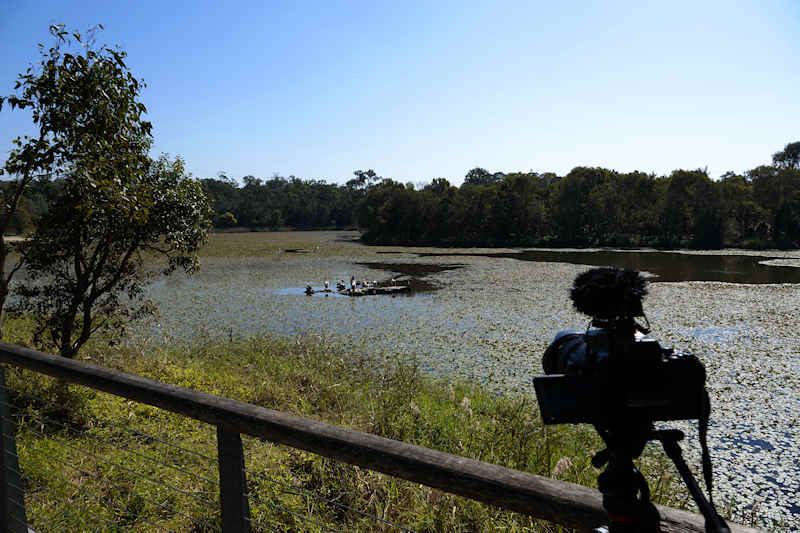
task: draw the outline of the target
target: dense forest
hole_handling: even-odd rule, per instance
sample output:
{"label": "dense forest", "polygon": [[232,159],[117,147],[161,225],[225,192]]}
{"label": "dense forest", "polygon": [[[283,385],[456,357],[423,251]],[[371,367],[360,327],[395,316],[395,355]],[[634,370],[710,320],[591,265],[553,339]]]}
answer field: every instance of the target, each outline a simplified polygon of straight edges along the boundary
{"label": "dense forest", "polygon": [[[216,228],[271,229],[283,228],[310,229],[359,227],[365,242],[375,244],[470,246],[642,246],[708,248],[731,247],[762,248],[769,247],[800,248],[800,142],[793,142],[772,156],[772,164],[760,166],[740,175],[728,172],[718,180],[711,180],[705,170],[676,170],[666,177],[638,172],[623,173],[603,168],[576,167],[565,176],[537,172],[493,173],[478,167],[468,172],[461,187],[452,186],[449,181],[440,177],[421,187],[381,177],[371,170],[354,172],[354,177],[343,185],[290,177],[275,177],[265,180],[246,175],[240,184],[224,175],[201,180],[213,204]],[[32,188],[15,220],[14,228],[21,233],[45,210],[59,183],[42,181]]]}

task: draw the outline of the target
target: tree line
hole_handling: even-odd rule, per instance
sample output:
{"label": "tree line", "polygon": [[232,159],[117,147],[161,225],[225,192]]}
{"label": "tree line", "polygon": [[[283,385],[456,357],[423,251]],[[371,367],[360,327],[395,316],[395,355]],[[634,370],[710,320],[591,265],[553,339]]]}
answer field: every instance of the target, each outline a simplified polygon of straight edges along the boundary
{"label": "tree line", "polygon": [[[742,174],[728,173],[713,181],[704,170],[677,170],[666,176],[635,172],[624,173],[597,167],[576,167],[565,176],[533,172],[504,173],[475,168],[468,172],[458,188],[442,177],[420,186],[380,177],[372,170],[355,170],[353,178],[343,185],[312,179],[275,176],[267,180],[248,175],[239,182],[225,175],[200,180],[213,208],[213,224],[217,229],[240,228],[255,230],[287,228],[304,229],[361,228],[364,242],[374,244],[460,246],[591,246],[717,248],[724,247],[765,248],[769,247],[800,248],[800,142],[792,142],[773,155],[772,164],[759,166]],[[21,230],[44,212],[60,186],[57,181],[44,181],[31,186],[12,227]]]}
{"label": "tree line", "polygon": [[345,187],[318,180],[306,180],[291,176],[287,178],[278,176],[265,180],[249,175],[242,178],[243,186],[221,173],[217,178],[209,178],[200,180],[214,208],[214,227],[219,228],[241,227],[255,229],[275,229],[286,227],[301,229],[311,229],[355,226],[354,216],[356,205],[363,196]]}
{"label": "tree line", "polygon": [[420,187],[379,176],[373,171],[355,170],[354,177],[343,186],[315,180],[276,176],[266,181],[248,175],[241,186],[227,176],[201,180],[214,208],[215,227],[286,228],[360,227],[365,242],[373,244],[464,246],[633,246],[708,248],[733,247],[756,248],[775,247],[800,248],[800,142],[793,142],[772,156],[772,164],[759,166],[742,174],[728,173],[712,181],[705,170],[677,170],[666,176],[634,172],[625,173],[602,168],[577,167],[564,176],[537,172],[493,173],[479,167],[469,171],[458,188],[442,177]]}
{"label": "tree line", "polygon": [[676,170],[666,177],[636,172],[624,173],[602,168],[577,167],[563,177],[532,172],[501,174],[478,168],[471,170],[460,187],[454,187],[445,179],[436,179],[419,190],[392,180],[384,179],[369,187],[358,209],[358,224],[364,228],[364,242],[379,244],[468,246],[634,246],[709,248],[732,247],[759,248],[769,247],[796,248],[800,246],[800,142],[794,142],[773,156],[773,164],[760,166],[742,174],[727,173],[718,180],[711,180],[705,170]]}

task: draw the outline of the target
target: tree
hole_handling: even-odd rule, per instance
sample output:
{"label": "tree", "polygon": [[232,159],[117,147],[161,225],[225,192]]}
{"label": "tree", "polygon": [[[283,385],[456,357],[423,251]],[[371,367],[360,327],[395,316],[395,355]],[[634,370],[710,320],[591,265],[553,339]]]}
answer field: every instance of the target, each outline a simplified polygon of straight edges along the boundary
{"label": "tree", "polygon": [[122,333],[127,322],[152,312],[154,308],[144,297],[145,286],[154,273],[144,269],[145,255],[152,254],[167,259],[161,273],[168,275],[178,269],[191,273],[197,266],[196,252],[205,241],[210,224],[212,212],[200,182],[185,175],[183,160],[163,156],[143,169],[134,169],[124,182],[108,183],[101,187],[92,185],[102,180],[77,171],[66,179],[62,193],[38,225],[32,237],[21,246],[29,276],[14,292],[20,297],[14,311],[30,313],[35,320],[34,337],[37,343],[56,350],[63,356],[73,358],[95,332]]}
{"label": "tree", "polygon": [[236,217],[231,212],[227,211],[221,215],[217,218],[216,222],[218,226],[226,228],[235,227],[238,223]]}
{"label": "tree", "polygon": [[800,190],[800,169],[786,165],[782,166],[761,166],[747,172],[747,176],[752,184],[754,200],[764,212],[764,218],[770,222],[761,225],[762,233],[770,233],[780,247],[790,247],[793,240],[791,226],[792,221],[796,219],[795,215],[797,195]]}
{"label": "tree", "polygon": [[355,177],[347,182],[346,187],[354,189],[365,189],[380,182],[382,178],[376,174],[372,168],[366,171],[360,170],[355,170],[353,173]]}
{"label": "tree", "polygon": [[783,150],[776,153],[772,156],[773,164],[780,167],[789,168],[800,169],[800,141],[796,142],[788,143]]}
{"label": "tree", "polygon": [[465,176],[464,185],[480,185],[478,186],[494,185],[502,181],[502,174],[498,173],[492,174],[482,167],[476,167],[468,171]]}
{"label": "tree", "polygon": [[669,179],[662,217],[662,239],[667,246],[681,246],[690,245],[703,248],[717,248],[721,246],[722,238],[722,222],[723,214],[717,191],[704,169],[698,169],[693,171],[679,170],[673,171]]}
{"label": "tree", "polygon": [[436,178],[431,181],[431,183],[427,185],[422,189],[430,192],[436,195],[441,195],[447,192],[451,187],[451,185],[447,179],[443,178]]}
{"label": "tree", "polygon": [[216,220],[220,221],[225,213],[238,214],[238,208],[241,202],[240,195],[240,191],[235,181],[220,173],[216,179],[210,178],[201,180],[205,191],[214,208]]}
{"label": "tree", "polygon": [[[11,225],[26,189],[38,178],[45,180],[68,175],[79,177],[87,189],[108,185],[121,186],[129,181],[131,170],[147,164],[151,124],[142,118],[147,108],[136,100],[143,85],[132,75],[124,61],[126,56],[124,51],[106,46],[94,49],[94,29],[85,40],[79,33],[66,31],[63,25],[49,27],[56,44],[47,50],[41,45],[41,60],[38,71],[32,66],[19,76],[15,86],[17,93],[0,98],[0,111],[6,103],[13,109],[29,110],[39,131],[36,137],[16,137],[14,147],[1,170],[13,177],[9,186],[2,189],[3,212],[0,216],[0,235],[4,235]],[[0,236],[0,313],[5,306],[10,280],[23,264],[18,263],[8,269],[6,265],[10,249],[4,237]]]}
{"label": "tree", "polygon": [[604,232],[604,212],[597,212],[601,207],[605,211],[607,202],[603,201],[601,206],[597,195],[592,196],[592,190],[597,189],[605,189],[610,178],[611,171],[600,168],[576,167],[560,181],[556,182],[555,215],[559,238],[565,243],[578,244],[595,243],[591,240]]}
{"label": "tree", "polygon": [[790,200],[781,205],[776,214],[774,228],[775,239],[778,246],[785,248],[797,248],[800,244],[800,192],[795,192],[794,197]]}

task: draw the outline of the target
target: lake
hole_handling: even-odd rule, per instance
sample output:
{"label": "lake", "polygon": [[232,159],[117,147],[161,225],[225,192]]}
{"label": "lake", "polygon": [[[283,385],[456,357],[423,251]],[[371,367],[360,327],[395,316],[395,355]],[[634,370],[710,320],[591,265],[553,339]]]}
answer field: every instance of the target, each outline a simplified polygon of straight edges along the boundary
{"label": "lake", "polygon": [[[157,280],[149,292],[162,311],[157,319],[138,326],[130,342],[145,343],[204,342],[264,334],[309,335],[359,351],[381,364],[412,360],[428,373],[449,380],[470,380],[502,393],[533,395],[531,378],[541,372],[541,355],[559,329],[585,328],[589,319],[573,311],[567,293],[575,276],[591,265],[629,266],[657,275],[644,305],[656,340],[698,354],[706,365],[713,408],[710,436],[716,476],[715,495],[742,522],[755,512],[762,524],[775,528],[782,522],[800,527],[796,495],[800,490],[800,356],[800,332],[795,325],[800,314],[800,269],[785,264],[800,264],[800,252],[746,255],[741,252],[703,253],[456,249],[366,247],[352,241],[353,233],[322,232],[303,234],[250,234],[214,237],[201,262],[201,269],[193,278],[177,275]],[[301,294],[306,284],[318,287],[325,281],[351,278],[374,280],[410,280],[415,290],[410,296],[327,297]],[[696,428],[691,424],[676,424],[687,432],[686,456],[690,464],[699,465]],[[287,249],[305,250],[309,253],[291,253]]]}
{"label": "lake", "polygon": [[[777,259],[773,256],[729,255],[697,254],[673,252],[641,251],[589,251],[569,250],[565,251],[543,250],[526,250],[512,253],[493,253],[479,254],[486,257],[509,258],[526,261],[545,262],[557,262],[573,264],[627,268],[649,273],[653,275],[652,282],[706,281],[753,284],[800,283],[800,268],[790,266],[774,265],[767,262]],[[446,254],[449,259],[470,254]],[[423,256],[442,257],[438,254],[419,254]]]}

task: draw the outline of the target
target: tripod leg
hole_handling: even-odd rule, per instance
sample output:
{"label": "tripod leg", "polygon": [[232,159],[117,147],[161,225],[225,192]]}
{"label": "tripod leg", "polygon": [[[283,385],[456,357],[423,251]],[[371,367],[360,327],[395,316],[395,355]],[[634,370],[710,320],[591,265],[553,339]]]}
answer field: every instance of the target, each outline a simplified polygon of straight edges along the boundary
{"label": "tripod leg", "polygon": [[598,477],[598,486],[603,495],[603,504],[610,520],[609,529],[610,533],[656,533],[660,531],[660,518],[656,508],[650,500],[649,488],[645,478],[634,466],[633,459],[640,456],[652,431],[652,423],[642,421],[638,423],[628,424],[621,427],[612,427],[594,426],[607,445],[606,450],[597,454],[593,460],[593,464],[598,467],[607,460],[606,468]]}
{"label": "tripod leg", "polygon": [[696,481],[684,459],[678,441],[683,436],[677,437],[675,433],[661,432],[657,435],[661,441],[667,456],[672,460],[684,481],[691,495],[705,519],[705,528],[707,532],[714,533],[729,533],[729,529],[726,522],[717,512],[713,505],[706,499]]}
{"label": "tripod leg", "polygon": [[650,501],[647,483],[642,474],[633,465],[631,459],[620,459],[612,456],[607,468],[598,478],[598,485],[603,495],[603,505],[607,512],[610,522],[608,530],[611,533],[655,533],[660,531],[660,518],[655,507]]}

